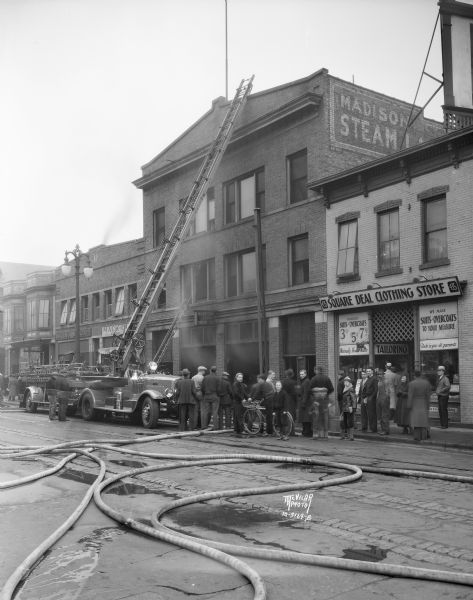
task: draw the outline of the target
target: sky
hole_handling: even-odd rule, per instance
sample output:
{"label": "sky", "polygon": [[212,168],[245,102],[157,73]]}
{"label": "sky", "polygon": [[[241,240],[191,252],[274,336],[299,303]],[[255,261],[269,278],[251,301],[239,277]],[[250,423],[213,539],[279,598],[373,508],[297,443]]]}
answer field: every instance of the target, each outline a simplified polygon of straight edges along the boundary
{"label": "sky", "polygon": [[[140,177],[142,167],[210,109],[213,99],[225,95],[225,22],[228,30],[228,94],[231,99],[241,79],[254,75],[253,93],[308,76],[324,66],[332,75],[405,101],[413,103],[431,40],[434,35],[426,71],[438,79],[442,78],[439,24],[433,34],[438,12],[437,0],[227,0],[227,21],[225,17],[225,0],[0,0],[0,204],[1,208],[0,261],[59,266],[66,250],[73,250],[77,243],[84,252],[97,245],[118,243],[143,236],[142,193],[131,183]],[[438,86],[430,77],[423,77],[416,104],[422,106]],[[424,111],[427,117],[442,120],[443,95],[441,91]]]}

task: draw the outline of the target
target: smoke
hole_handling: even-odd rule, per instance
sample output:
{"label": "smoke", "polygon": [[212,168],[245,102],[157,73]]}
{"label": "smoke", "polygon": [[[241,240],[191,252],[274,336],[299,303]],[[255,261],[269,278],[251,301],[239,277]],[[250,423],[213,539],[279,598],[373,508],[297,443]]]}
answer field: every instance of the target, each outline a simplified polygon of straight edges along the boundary
{"label": "smoke", "polygon": [[[103,236],[102,243],[105,245],[119,241],[122,241],[117,239],[120,235],[120,233],[125,233],[130,230],[130,225],[136,216],[139,215],[139,219],[141,220],[142,209],[136,202],[131,193],[128,193],[122,200],[120,204],[116,205],[114,210],[111,214],[111,217],[108,221]],[[130,234],[126,239],[131,239],[134,237],[138,237]]]}

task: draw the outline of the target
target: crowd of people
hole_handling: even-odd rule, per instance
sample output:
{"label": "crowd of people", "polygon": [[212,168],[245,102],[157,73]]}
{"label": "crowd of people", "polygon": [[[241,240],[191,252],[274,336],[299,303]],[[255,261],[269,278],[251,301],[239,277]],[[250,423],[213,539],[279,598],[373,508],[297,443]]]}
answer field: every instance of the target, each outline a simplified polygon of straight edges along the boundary
{"label": "crowd of people", "polygon": [[[336,388],[320,366],[314,367],[314,375],[310,379],[305,369],[300,370],[297,380],[292,369],[286,370],[282,379],[277,381],[275,371],[257,375],[257,381],[250,389],[244,382],[244,373],[237,373],[232,383],[227,372],[217,375],[217,369],[214,365],[208,370],[200,365],[193,377],[187,368],[182,369],[182,378],[176,382],[176,396],[179,407],[179,427],[180,431],[200,429],[233,429],[235,437],[247,436],[243,420],[247,401],[252,401],[264,408],[264,424],[259,432],[263,436],[275,436],[284,441],[295,434],[294,423],[300,423],[303,436],[323,440],[328,439],[329,416],[339,415],[340,425],[340,438],[352,441],[357,427],[355,416],[359,413],[361,431],[389,435],[391,421],[397,424],[405,434],[412,434],[416,442],[430,437],[429,412],[432,387],[419,371],[415,371],[413,380],[408,383],[406,375],[396,372],[391,363],[387,363],[385,370],[369,368],[362,372],[359,381],[353,381],[344,371],[340,371]],[[448,427],[448,400],[450,383],[443,366],[438,366],[437,390],[440,424],[443,429]]]}

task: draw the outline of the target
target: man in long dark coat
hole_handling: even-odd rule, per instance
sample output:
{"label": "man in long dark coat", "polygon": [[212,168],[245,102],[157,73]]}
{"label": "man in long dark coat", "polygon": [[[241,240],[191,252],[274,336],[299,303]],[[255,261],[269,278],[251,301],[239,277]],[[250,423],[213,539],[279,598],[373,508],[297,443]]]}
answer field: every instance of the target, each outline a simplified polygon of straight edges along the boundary
{"label": "man in long dark coat", "polygon": [[378,381],[374,374],[372,367],[366,369],[367,378],[362,390],[362,400],[366,400],[366,406],[368,418],[368,424],[371,432],[376,433],[377,431],[377,412],[376,407],[378,387]]}

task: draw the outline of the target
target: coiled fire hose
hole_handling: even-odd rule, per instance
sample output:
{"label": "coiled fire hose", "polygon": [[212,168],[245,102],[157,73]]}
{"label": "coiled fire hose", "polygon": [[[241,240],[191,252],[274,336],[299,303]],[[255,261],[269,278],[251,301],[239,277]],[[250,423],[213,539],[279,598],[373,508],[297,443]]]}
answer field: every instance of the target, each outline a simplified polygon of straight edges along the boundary
{"label": "coiled fire hose", "polygon": [[[18,567],[1,590],[0,600],[10,600],[17,585],[45,552],[66,532],[81,515],[93,495],[98,507],[115,520],[139,532],[219,560],[235,569],[250,580],[254,588],[254,600],[264,600],[266,596],[263,580],[252,568],[230,554],[285,561],[311,565],[367,572],[386,576],[414,578],[473,586],[473,574],[434,570],[382,563],[373,563],[335,557],[239,546],[210,541],[173,531],[160,523],[160,518],[169,511],[184,505],[218,498],[289,491],[300,489],[314,489],[350,482],[360,478],[362,474],[360,467],[315,459],[251,454],[232,454],[203,456],[149,453],[134,451],[123,446],[136,443],[199,435],[204,432],[181,432],[176,434],[166,434],[128,440],[83,440],[46,447],[32,447],[27,451],[22,447],[3,448],[0,458],[28,456],[69,450],[86,456],[99,463],[101,467],[99,475],[74,513]],[[285,462],[320,465],[351,470],[353,473],[348,476],[301,484],[289,484],[242,490],[226,490],[192,496],[170,503],[152,517],[154,527],[149,527],[114,510],[104,503],[100,495],[105,488],[118,480],[147,472],[183,467],[242,462],[246,461],[263,462]],[[86,450],[79,449],[80,444],[95,449],[105,449],[152,458],[182,460],[168,464],[134,469],[104,480],[105,464]],[[426,477],[473,484],[473,477],[451,475],[447,474],[412,470],[374,468],[370,466],[369,471],[402,476]],[[212,431],[206,434],[224,433]],[[29,476],[32,481],[36,476]],[[56,466],[55,471],[62,467]]]}

